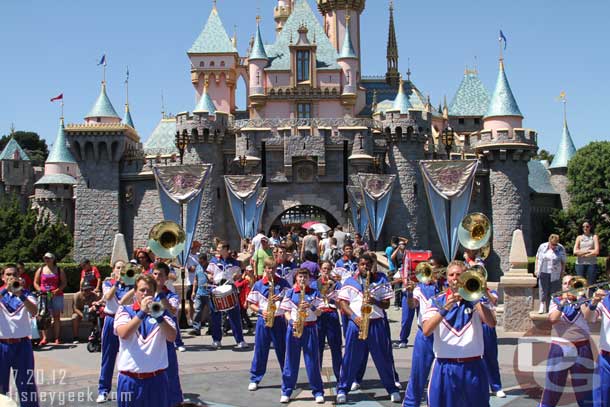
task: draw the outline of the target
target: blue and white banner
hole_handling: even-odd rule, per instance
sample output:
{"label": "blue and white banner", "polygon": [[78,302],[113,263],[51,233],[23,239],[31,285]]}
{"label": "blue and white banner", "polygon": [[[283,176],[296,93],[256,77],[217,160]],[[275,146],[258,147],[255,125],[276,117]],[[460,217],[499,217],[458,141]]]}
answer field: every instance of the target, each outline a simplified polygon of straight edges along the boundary
{"label": "blue and white banner", "polygon": [[350,209],[352,217],[352,220],[355,230],[365,238],[368,230],[369,222],[368,215],[364,206],[364,200],[361,188],[353,186],[348,186],[347,188],[349,199]]}
{"label": "blue and white banner", "polygon": [[395,182],[396,176],[385,174],[358,174],[360,186],[364,200],[364,204],[370,224],[372,234],[375,241],[379,240],[384,221],[387,214],[391,195]]}
{"label": "blue and white banner", "polygon": [[257,210],[258,193],[262,179],[262,175],[233,175],[224,177],[226,189],[231,211],[239,234],[242,239],[250,238],[254,237],[256,231],[253,227],[256,220]]}
{"label": "blue and white banner", "polygon": [[[166,167],[157,167],[153,168],[159,194],[164,220],[172,221],[183,227],[186,235],[185,249],[178,257],[181,264],[185,266],[195,234],[203,194],[202,193],[205,182],[212,168],[211,164],[203,165],[186,165]],[[183,206],[187,207],[183,217]]]}
{"label": "blue and white banner", "polygon": [[260,187],[259,190],[256,205],[256,212],[254,221],[251,225],[251,231],[248,232],[251,237],[255,236],[257,233],[257,231],[261,224],[262,217],[264,210],[268,194],[269,188],[267,187]]}
{"label": "blue and white banner", "polygon": [[433,160],[429,161],[420,161],[420,167],[423,175],[425,189],[434,223],[447,262],[453,261],[459,247],[458,236],[458,227],[464,217],[468,212],[478,161],[474,160]]}

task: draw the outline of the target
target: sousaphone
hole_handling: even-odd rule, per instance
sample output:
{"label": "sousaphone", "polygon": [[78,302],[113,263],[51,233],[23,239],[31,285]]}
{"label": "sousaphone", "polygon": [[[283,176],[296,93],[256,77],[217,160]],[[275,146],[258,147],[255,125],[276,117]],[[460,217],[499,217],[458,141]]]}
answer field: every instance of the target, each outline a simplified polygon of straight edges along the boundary
{"label": "sousaphone", "polygon": [[477,250],[482,248],[487,245],[491,237],[491,221],[482,213],[477,212],[466,215],[460,223],[458,229],[458,240],[463,247],[470,250]]}
{"label": "sousaphone", "polygon": [[166,259],[173,259],[175,258],[184,251],[186,244],[186,234],[182,228],[176,223],[172,221],[162,221],[153,226],[149,233],[149,239],[147,245],[156,256]]}

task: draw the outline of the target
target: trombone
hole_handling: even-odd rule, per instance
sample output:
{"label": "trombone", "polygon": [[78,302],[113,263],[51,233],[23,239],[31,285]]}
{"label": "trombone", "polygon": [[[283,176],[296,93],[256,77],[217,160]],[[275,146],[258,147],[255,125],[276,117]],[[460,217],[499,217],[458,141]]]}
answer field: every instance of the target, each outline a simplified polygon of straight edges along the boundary
{"label": "trombone", "polygon": [[589,287],[586,278],[578,276],[574,276],[569,282],[569,287],[567,290],[563,290],[552,293],[551,297],[560,296],[566,294],[572,294],[576,296],[576,297],[580,297],[585,296],[589,288],[597,287],[604,284],[593,285]]}
{"label": "trombone", "polygon": [[[487,272],[484,266],[476,265],[461,274],[452,289],[457,289],[457,293],[465,300],[471,302],[475,302],[481,299],[487,293]],[[444,290],[432,298],[437,299],[446,294],[447,288]]]}

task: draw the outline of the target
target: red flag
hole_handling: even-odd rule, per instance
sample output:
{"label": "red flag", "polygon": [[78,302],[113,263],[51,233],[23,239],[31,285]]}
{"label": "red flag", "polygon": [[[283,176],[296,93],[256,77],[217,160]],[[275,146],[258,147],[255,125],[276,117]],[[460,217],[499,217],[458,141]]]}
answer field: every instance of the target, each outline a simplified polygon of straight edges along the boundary
{"label": "red flag", "polygon": [[51,103],[52,102],[59,100],[63,100],[63,93],[55,97],[50,99]]}

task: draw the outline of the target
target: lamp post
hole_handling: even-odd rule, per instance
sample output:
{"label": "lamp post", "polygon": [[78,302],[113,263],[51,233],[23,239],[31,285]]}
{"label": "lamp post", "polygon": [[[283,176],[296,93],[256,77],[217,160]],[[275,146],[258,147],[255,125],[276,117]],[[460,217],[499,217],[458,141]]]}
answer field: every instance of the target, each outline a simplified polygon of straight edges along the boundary
{"label": "lamp post", "polygon": [[442,133],[441,139],[444,145],[445,145],[445,149],[447,154],[447,159],[450,159],[450,153],[452,149],[454,142],[454,135],[453,131],[451,127],[447,127]]}
{"label": "lamp post", "polygon": [[182,166],[183,162],[183,158],[185,150],[189,143],[189,138],[188,134],[184,133],[177,132],[175,138],[175,144],[179,152],[180,159],[180,163]]}
{"label": "lamp post", "polygon": [[239,166],[242,170],[242,171],[245,176],[245,169],[247,165],[247,156],[245,155],[241,155],[237,157]]}
{"label": "lamp post", "polygon": [[[188,329],[188,321],[186,313],[185,284],[185,264],[182,264],[180,268],[181,284],[181,303],[179,325],[179,329]],[[189,137],[187,133],[176,132],[175,144],[179,152],[180,160],[180,165],[183,165],[183,159],[184,153],[189,143]],[[180,205],[180,225],[182,229],[184,229],[183,210],[182,205]],[[186,258],[190,253],[190,248],[189,246],[188,251],[185,255]]]}

